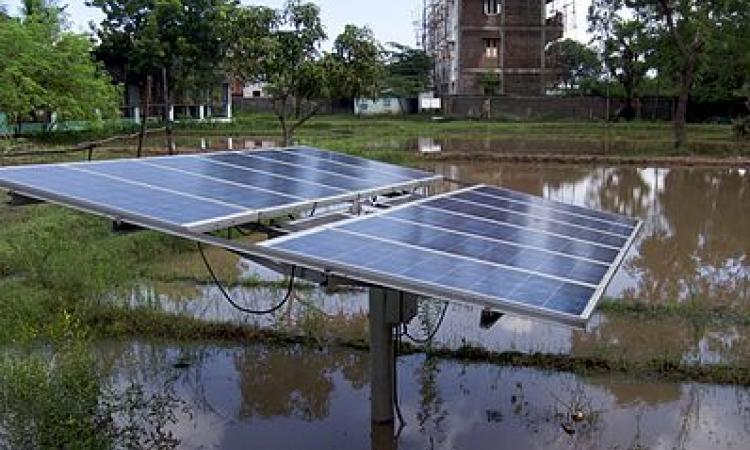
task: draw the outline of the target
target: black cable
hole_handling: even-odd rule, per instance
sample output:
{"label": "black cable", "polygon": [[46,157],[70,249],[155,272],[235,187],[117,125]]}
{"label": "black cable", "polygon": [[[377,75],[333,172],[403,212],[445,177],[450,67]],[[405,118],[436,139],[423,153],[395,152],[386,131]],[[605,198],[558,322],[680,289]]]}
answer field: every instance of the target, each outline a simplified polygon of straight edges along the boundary
{"label": "black cable", "polygon": [[433,331],[425,338],[417,338],[411,335],[406,327],[404,327],[404,335],[412,341],[418,344],[427,344],[432,341],[441,327],[446,315],[449,306],[449,302],[445,302],[444,308],[436,325]]}
{"label": "black cable", "polygon": [[397,362],[401,346],[401,334],[399,331],[400,325],[397,325],[392,328],[394,333],[393,340],[393,391],[394,407],[400,424],[396,439],[400,434],[402,429],[406,426],[406,422],[403,416],[400,406],[398,383],[398,377],[397,375],[398,371]]}
{"label": "black cable", "polygon": [[289,283],[286,295],[281,302],[273,307],[266,310],[254,310],[243,307],[236,303],[221,284],[211,266],[204,252],[202,244],[198,241],[197,246],[206,268],[215,284],[219,289],[226,300],[231,306],[240,311],[247,314],[258,315],[264,315],[273,313],[279,310],[288,302],[292,295],[294,286],[294,275],[296,267],[292,266],[291,274],[289,279]]}

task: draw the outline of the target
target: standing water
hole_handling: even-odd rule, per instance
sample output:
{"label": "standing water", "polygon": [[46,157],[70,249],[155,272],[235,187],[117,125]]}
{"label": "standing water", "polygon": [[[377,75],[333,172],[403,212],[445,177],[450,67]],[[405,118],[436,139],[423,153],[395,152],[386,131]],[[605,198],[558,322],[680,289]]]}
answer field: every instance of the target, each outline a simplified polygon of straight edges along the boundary
{"label": "standing water", "polygon": [[[617,354],[636,360],[668,356],[688,362],[709,364],[720,363],[745,364],[750,358],[750,331],[744,318],[749,314],[750,289],[750,214],[750,174],[741,169],[600,167],[501,164],[484,162],[427,163],[426,167],[452,178],[507,187],[561,201],[639,217],[644,221],[644,228],[605,295],[622,302],[643,302],[653,305],[692,305],[731,311],[729,322],[696,321],[678,314],[666,317],[639,317],[605,312],[595,315],[586,333],[516,317],[504,317],[489,329],[479,327],[481,308],[451,303],[444,323],[436,337],[438,344],[454,348],[465,345],[480,346],[491,350],[552,353],[585,357],[604,353]],[[325,330],[346,330],[347,336],[365,336],[367,293],[361,290],[338,292],[330,295],[318,289],[300,291],[288,310],[276,316],[259,319],[242,315],[226,305],[215,286],[193,286],[186,289],[147,286],[133,294],[133,303],[156,302],[165,309],[193,314],[204,319],[244,322],[265,327],[308,330],[312,318],[317,319]],[[275,304],[284,293],[274,289],[237,287],[231,291],[235,297],[249,305],[265,307]],[[426,303],[412,327],[416,335],[440,311],[439,304]],[[238,271],[271,279],[276,276],[245,261],[236,261]]]}

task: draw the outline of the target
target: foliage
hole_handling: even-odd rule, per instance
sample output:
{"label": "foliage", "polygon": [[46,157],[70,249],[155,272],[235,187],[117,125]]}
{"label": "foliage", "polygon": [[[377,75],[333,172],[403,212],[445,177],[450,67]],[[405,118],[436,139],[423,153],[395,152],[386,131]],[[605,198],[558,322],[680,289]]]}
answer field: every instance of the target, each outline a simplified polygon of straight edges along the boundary
{"label": "foliage", "polygon": [[17,123],[22,120],[35,119],[38,112],[42,112],[49,122],[53,113],[60,119],[89,119],[98,120],[105,116],[115,116],[117,112],[118,97],[117,90],[110,80],[90,58],[91,45],[85,36],[66,31],[62,28],[59,9],[41,2],[30,2],[27,9],[30,15],[6,20],[0,30],[0,81],[0,109],[8,114],[11,123]]}
{"label": "foliage", "polygon": [[649,69],[649,61],[652,45],[642,23],[638,21],[628,20],[619,21],[613,25],[613,35],[604,42],[604,62],[611,76],[623,86],[625,92],[626,108],[633,108],[632,102],[636,95],[640,86],[643,82]]}
{"label": "foliage", "polygon": [[320,48],[327,36],[321,21],[319,7],[312,3],[303,3],[298,0],[289,0],[283,10],[275,11],[255,6],[239,6],[234,19],[228,24],[227,36],[237,36],[249,29],[256,35],[234,40],[227,51],[226,70],[235,78],[245,81],[266,83],[274,101],[275,111],[281,125],[284,143],[290,143],[296,130],[316,114],[323,105],[318,100],[376,95],[382,74],[382,65],[380,47],[369,29],[347,26],[341,36],[336,39],[333,53],[324,56]]}
{"label": "foliage", "polygon": [[593,35],[593,40],[599,44],[601,55],[607,74],[619,83],[622,88],[625,105],[620,114],[629,120],[635,116],[633,101],[638,94],[640,86],[645,82],[647,73],[651,66],[651,56],[654,51],[654,43],[643,22],[626,18],[627,13],[623,12],[626,3],[621,0],[594,0],[591,5],[589,11],[589,30]]}
{"label": "foliage", "polygon": [[95,52],[96,58],[104,63],[119,80],[143,86],[148,75],[162,79],[162,69],[166,74],[171,90],[203,90],[217,80],[217,70],[224,58],[226,47],[223,31],[225,23],[231,15],[235,2],[231,0],[86,0],[87,5],[101,9],[105,17],[95,31],[98,42]]}
{"label": "foliage", "polygon": [[494,95],[498,95],[501,91],[502,85],[500,74],[495,72],[490,70],[483,72],[479,79],[479,84],[485,94],[490,96]]}
{"label": "foliage", "polygon": [[176,422],[175,410],[184,407],[174,396],[168,387],[164,393],[147,395],[140,386],[135,384],[122,388],[114,387],[96,363],[85,328],[70,314],[65,313],[52,324],[46,334],[51,337],[51,346],[40,349],[25,348],[26,352],[13,350],[0,357],[0,448],[17,449],[128,449],[132,448],[165,449],[177,448],[179,442],[166,428]]}
{"label": "foliage", "polygon": [[582,90],[600,77],[602,69],[602,65],[597,53],[587,46],[577,41],[570,39],[564,39],[551,44],[547,50],[548,54],[552,57],[554,66],[559,71],[560,81],[566,90],[570,91],[577,90]]}
{"label": "foliage", "polygon": [[[750,17],[750,3],[740,0],[595,0],[590,11],[591,28],[597,36],[612,35],[613,27],[625,13],[632,17],[652,42],[647,48],[655,50],[653,61],[660,77],[670,80],[675,86],[678,99],[674,124],[674,147],[679,148],[686,144],[686,122],[688,102],[691,96],[700,93],[696,88],[706,81],[706,86],[713,86],[715,95],[725,95],[743,84],[747,77],[747,24]],[[733,59],[729,63],[725,58]]]}
{"label": "foliage", "polygon": [[362,28],[352,25],[346,25],[345,30],[334,40],[333,51],[325,57],[324,62],[330,81],[332,98],[353,99],[368,97],[373,99],[380,94],[381,83],[385,74],[381,47],[370,29],[366,27]]}
{"label": "foliage", "polygon": [[398,97],[405,98],[415,98],[421,93],[427,91],[430,84],[430,76],[433,69],[433,60],[425,51],[408,47],[397,43],[392,42],[388,44],[389,48],[386,52],[386,74],[385,87]]}

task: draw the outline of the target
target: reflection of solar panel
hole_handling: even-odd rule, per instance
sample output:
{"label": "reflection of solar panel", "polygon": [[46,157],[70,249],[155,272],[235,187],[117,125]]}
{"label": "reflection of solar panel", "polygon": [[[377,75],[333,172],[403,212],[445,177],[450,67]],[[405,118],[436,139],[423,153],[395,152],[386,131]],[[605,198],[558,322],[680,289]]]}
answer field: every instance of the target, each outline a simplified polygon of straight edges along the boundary
{"label": "reflection of solar panel", "polygon": [[52,201],[125,221],[160,223],[192,231],[212,231],[265,218],[277,217],[298,210],[426,185],[441,178],[430,173],[309,148],[244,152],[227,152],[213,154],[112,161],[17,167],[0,170],[0,186],[18,193],[45,200]]}
{"label": "reflection of solar panel", "polygon": [[502,311],[549,319],[572,325],[583,325],[588,319],[640,227],[637,221],[624,217],[550,201],[503,189],[479,186],[397,207],[383,213],[358,218],[267,242],[263,245],[288,255],[289,260],[307,262],[325,270],[382,286],[423,295],[479,303]]}

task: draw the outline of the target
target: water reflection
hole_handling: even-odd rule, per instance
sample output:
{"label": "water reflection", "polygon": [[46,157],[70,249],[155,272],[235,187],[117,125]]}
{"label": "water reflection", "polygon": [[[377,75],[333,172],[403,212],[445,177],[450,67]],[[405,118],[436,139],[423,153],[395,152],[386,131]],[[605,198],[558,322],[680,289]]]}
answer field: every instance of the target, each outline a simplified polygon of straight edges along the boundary
{"label": "water reflection", "polygon": [[[646,383],[605,378],[593,379],[545,371],[450,362],[412,356],[399,359],[401,407],[407,423],[398,442],[398,449],[483,449],[632,448],[636,442],[644,448],[739,448],[750,439],[750,391],[741,388],[688,384]],[[251,447],[284,449],[327,448],[394,448],[387,436],[371,435],[367,378],[367,353],[338,349],[320,350],[268,346],[214,347],[112,343],[102,346],[102,354],[115,362],[118,378],[139,380],[155,390],[171,377],[178,395],[191,405],[192,416],[181,416],[175,431],[184,448],[238,449]],[[174,369],[177,361],[191,361],[186,369]],[[582,412],[581,420],[571,420],[573,410]]]}
{"label": "water reflection", "polygon": [[571,166],[535,166],[476,163],[467,162],[459,164],[433,163],[429,167],[447,175],[475,182],[500,185],[557,200],[635,216],[645,220],[644,230],[628,257],[624,267],[612,284],[607,294],[613,297],[622,297],[659,303],[693,300],[719,305],[746,307],[750,298],[750,213],[750,177],[741,169],[701,169],[691,168],[667,169],[626,167],[594,168]]}
{"label": "water reflection", "polygon": [[[433,164],[433,168],[448,175],[473,181],[506,186],[554,199],[639,216],[645,221],[644,230],[608,290],[607,296],[658,303],[693,301],[747,310],[750,298],[749,283],[750,218],[749,175],[741,170],[721,169],[644,169],[629,167],[534,166],[467,162],[459,164]],[[515,317],[504,317],[488,331],[479,327],[481,309],[463,304],[451,304],[445,321],[436,337],[438,345],[457,348],[467,344],[494,350],[570,354],[577,356],[623,355],[633,359],[651,359],[668,355],[689,362],[712,363],[745,363],[750,357],[750,328],[744,324],[695,322],[678,317],[649,320],[617,315],[595,314],[586,333]],[[133,297],[132,304],[149,303],[171,311],[191,314],[209,320],[226,320],[308,334],[324,340],[328,336],[362,339],[366,336],[367,293],[363,291],[328,293],[316,289],[298,292],[298,298],[276,316],[247,317],[230,308],[214,286],[152,285]],[[284,293],[273,289],[233,288],[232,295],[248,305],[258,308],[274,305]],[[279,277],[250,263],[235,260],[237,270],[247,275],[257,272],[264,279],[273,280]],[[423,335],[422,321],[416,320],[411,333]]]}

